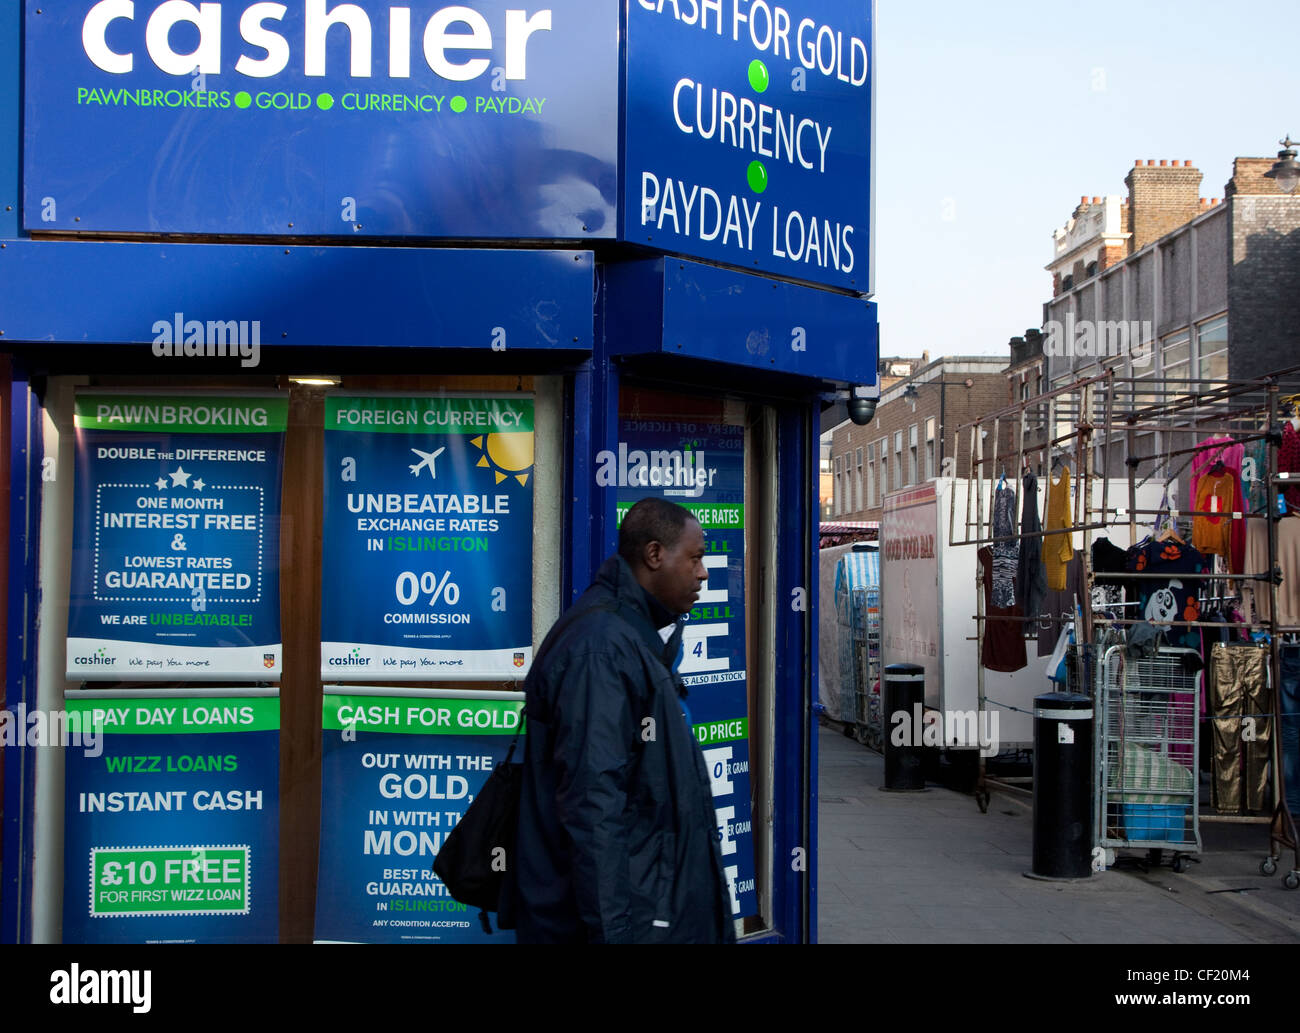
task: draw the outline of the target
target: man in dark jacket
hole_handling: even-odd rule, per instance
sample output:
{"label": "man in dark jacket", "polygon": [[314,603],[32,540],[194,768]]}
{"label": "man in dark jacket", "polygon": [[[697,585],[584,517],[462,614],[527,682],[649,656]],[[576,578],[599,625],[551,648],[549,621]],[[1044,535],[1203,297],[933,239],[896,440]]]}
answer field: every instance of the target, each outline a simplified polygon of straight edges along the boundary
{"label": "man in dark jacket", "polygon": [[[703,530],[688,510],[658,498],[647,498],[630,509],[620,529],[619,553],[603,563],[595,582],[547,635],[525,683],[527,734],[517,842],[502,906],[503,924],[514,924],[520,942],[735,942],[730,896],[723,871],[709,777],[684,706],[686,692],[673,668],[680,649],[682,626],[677,617],[690,610],[706,577]],[[658,629],[674,626],[666,641]]]}

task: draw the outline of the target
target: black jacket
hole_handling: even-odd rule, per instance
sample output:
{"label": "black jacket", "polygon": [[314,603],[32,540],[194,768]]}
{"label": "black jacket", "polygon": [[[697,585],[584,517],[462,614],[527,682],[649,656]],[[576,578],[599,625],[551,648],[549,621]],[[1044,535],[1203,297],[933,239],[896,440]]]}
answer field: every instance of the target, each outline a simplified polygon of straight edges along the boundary
{"label": "black jacket", "polygon": [[519,942],[735,942],[708,772],[680,704],[686,693],[671,666],[680,644],[680,626],[665,646],[655,629],[673,617],[637,583],[628,564],[615,555],[603,564],[594,583],[546,637],[525,683],[527,731],[515,864],[509,868],[501,911],[502,926],[516,928]]}

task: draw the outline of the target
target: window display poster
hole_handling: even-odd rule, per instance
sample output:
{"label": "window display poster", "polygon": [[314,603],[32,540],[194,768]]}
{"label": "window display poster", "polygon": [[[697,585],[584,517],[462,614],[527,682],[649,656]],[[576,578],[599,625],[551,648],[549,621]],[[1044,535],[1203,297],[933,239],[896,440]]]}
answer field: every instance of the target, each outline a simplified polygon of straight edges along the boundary
{"label": "window display poster", "polygon": [[705,565],[710,575],[686,621],[678,670],[689,694],[685,702],[711,778],[723,863],[730,887],[734,918],[757,914],[753,854],[746,677],[744,447],[744,427],[696,422],[685,416],[681,419],[620,420],[619,454],[601,466],[618,471],[618,522],[637,500],[656,495],[686,507],[698,518],[705,535]]}
{"label": "window display poster", "polygon": [[66,677],[77,680],[275,680],[281,672],[279,561],[281,479],[288,400],[282,395],[84,393],[77,396],[75,505]]}
{"label": "window display poster", "polygon": [[64,943],[277,942],[279,934],[279,698],[208,690],[202,695],[120,695],[85,689],[67,693],[66,720],[81,733],[81,746],[65,749],[65,801],[63,939]]}
{"label": "window display poster", "polygon": [[533,407],[532,397],[352,396],[339,394],[326,398],[321,656],[322,677],[332,680],[521,680],[532,659]]}
{"label": "window display poster", "polygon": [[389,690],[369,688],[360,696],[327,685],[324,698],[321,830],[315,937],[319,941],[385,943],[514,943],[514,932],[483,932],[478,910],[454,900],[431,869],[440,846],[508,750],[517,729],[524,699],[520,693],[449,694],[430,690]]}

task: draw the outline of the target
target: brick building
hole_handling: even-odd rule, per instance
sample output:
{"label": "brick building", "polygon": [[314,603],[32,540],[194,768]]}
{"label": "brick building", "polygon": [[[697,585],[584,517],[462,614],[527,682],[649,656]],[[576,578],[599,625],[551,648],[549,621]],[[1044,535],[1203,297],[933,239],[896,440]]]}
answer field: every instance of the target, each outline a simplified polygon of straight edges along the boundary
{"label": "brick building", "polygon": [[1186,383],[1189,393],[1203,380],[1250,379],[1295,361],[1300,354],[1300,194],[1287,194],[1266,174],[1276,162],[1269,158],[1237,158],[1222,202],[1198,196],[1202,175],[1190,162],[1138,161],[1127,176],[1128,199],[1095,198],[1077,208],[1065,226],[1054,233],[1054,258],[1046,268],[1053,278],[1053,298],[1043,306],[1048,387],[1056,387],[1110,365],[1128,376],[1166,383]]}
{"label": "brick building", "polygon": [[1053,232],[1054,258],[1047,268],[1053,279],[1053,297],[1059,296],[1121,262],[1153,242],[1179,228],[1220,202],[1217,197],[1208,201],[1198,195],[1203,174],[1189,161],[1137,161],[1126,177],[1127,197],[1112,195],[1104,197],[1083,197],[1065,225]]}
{"label": "brick building", "polygon": [[[846,421],[832,430],[831,460],[833,484],[832,519],[847,521],[879,521],[884,496],[907,487],[941,475],[946,458],[957,460],[953,472],[964,475],[969,471],[970,439],[958,441],[957,429],[980,415],[1006,407],[1009,399],[1005,357],[949,357],[922,364],[910,375],[882,387],[882,395],[872,424],[860,427]],[[1008,433],[1000,446],[1004,451],[1011,439]]]}

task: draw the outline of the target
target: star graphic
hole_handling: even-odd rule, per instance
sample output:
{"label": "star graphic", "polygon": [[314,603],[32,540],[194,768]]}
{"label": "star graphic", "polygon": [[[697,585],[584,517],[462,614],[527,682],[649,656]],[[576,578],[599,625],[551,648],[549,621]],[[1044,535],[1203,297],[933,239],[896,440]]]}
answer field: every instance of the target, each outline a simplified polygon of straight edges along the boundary
{"label": "star graphic", "polygon": [[200,478],[196,478],[192,485],[195,490],[201,491],[205,487],[205,482]]}
{"label": "star graphic", "polygon": [[166,489],[167,484],[166,477],[161,477],[155,482],[157,486],[160,490]]}
{"label": "star graphic", "polygon": [[188,486],[188,480],[191,475],[183,470],[183,467],[178,467],[177,471],[173,472],[169,475],[172,479],[172,486]]}

